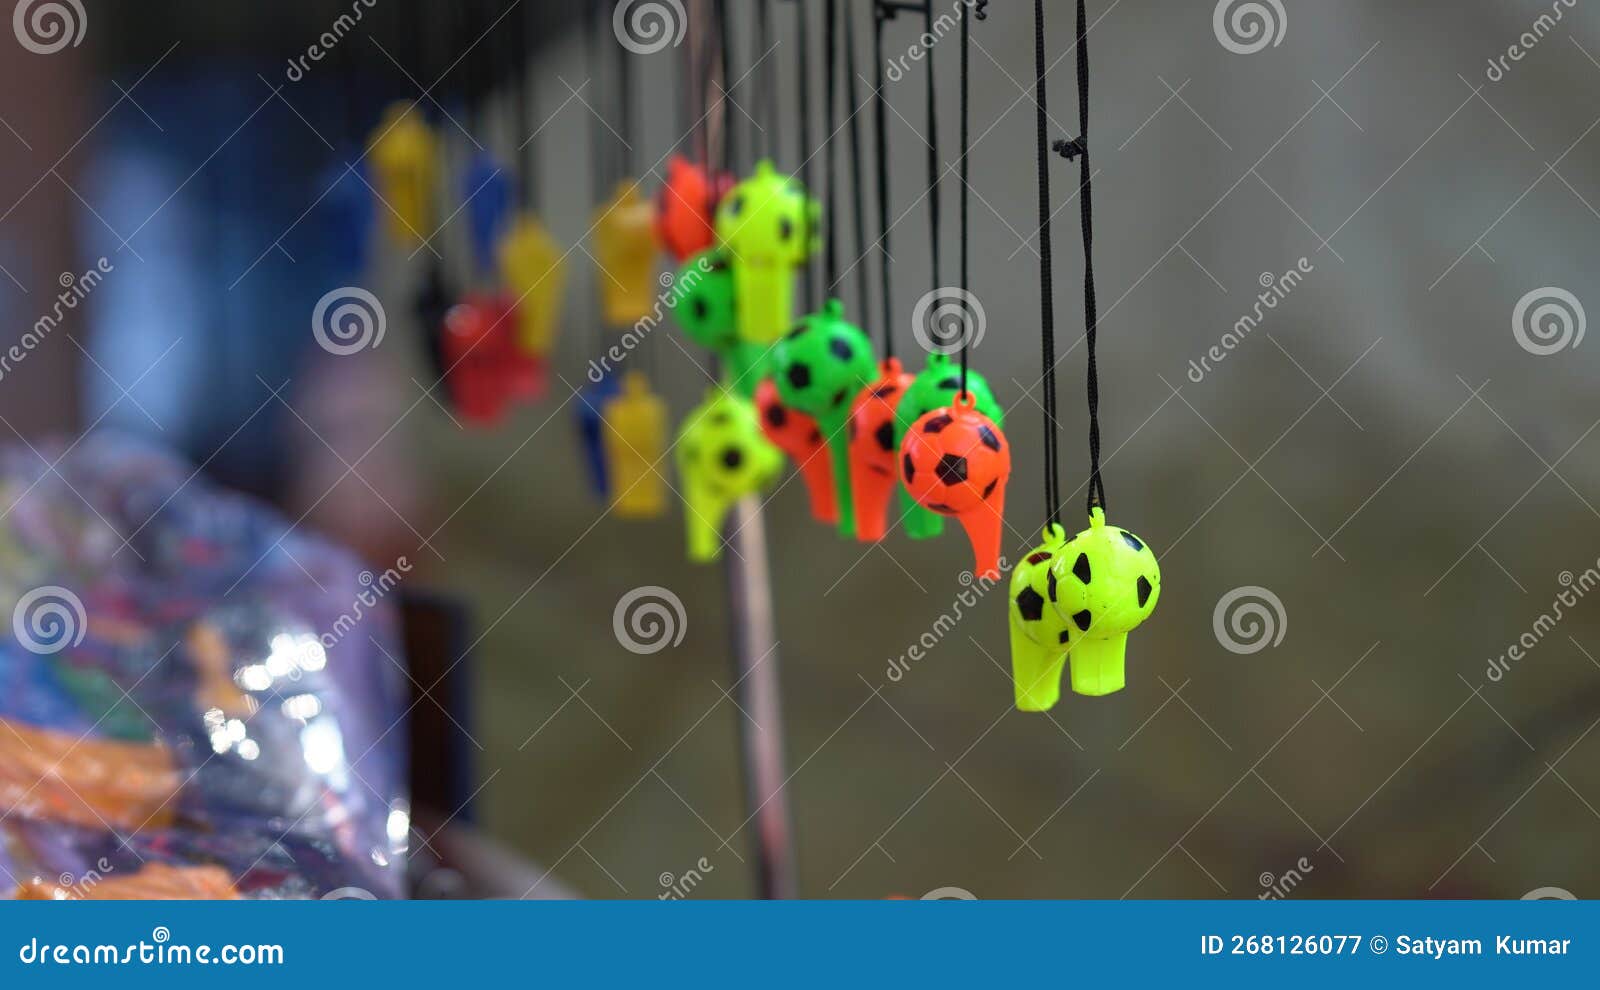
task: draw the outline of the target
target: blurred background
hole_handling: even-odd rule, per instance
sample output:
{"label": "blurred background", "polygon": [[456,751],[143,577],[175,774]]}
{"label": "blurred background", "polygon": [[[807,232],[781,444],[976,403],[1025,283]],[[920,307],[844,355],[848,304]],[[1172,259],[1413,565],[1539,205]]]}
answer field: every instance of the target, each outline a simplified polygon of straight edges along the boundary
{"label": "blurred background", "polygon": [[[1089,4],[1102,414],[1110,517],[1157,549],[1165,580],[1160,609],[1130,640],[1128,689],[1027,715],[1012,708],[1004,588],[958,607],[971,552],[961,535],[869,546],[836,538],[810,520],[802,485],[786,483],[765,504],[783,696],[781,733],[802,896],[876,898],[958,887],[979,897],[1516,897],[1545,886],[1593,897],[1600,878],[1600,602],[1582,597],[1600,577],[1600,358],[1582,339],[1600,230],[1600,13],[1576,2],[1098,0]],[[689,152],[683,51],[628,52],[616,40],[613,3],[234,3],[81,1],[81,44],[17,46],[0,63],[0,303],[8,346],[51,311],[65,272],[106,274],[0,388],[7,444],[115,430],[151,438],[383,567],[406,555],[422,587],[467,610],[465,685],[441,700],[419,692],[414,717],[441,721],[463,755],[442,819],[460,815],[535,864],[530,875],[589,897],[668,897],[693,870],[693,897],[750,897],[754,854],[739,759],[727,574],[685,561],[681,511],[648,523],[616,519],[586,486],[574,399],[602,335],[591,225],[621,141],[646,194],[661,184],[669,151]],[[972,360],[995,388],[1014,450],[1005,555],[1025,554],[1044,523],[1033,23],[1030,5],[995,1],[971,31],[971,284],[988,326]],[[436,253],[457,286],[472,279],[459,178],[473,144],[512,162],[533,134],[539,211],[568,257],[567,304],[548,397],[492,431],[464,427],[447,413],[412,304]],[[924,43],[920,14],[886,23],[887,86],[894,306],[903,351],[916,299],[956,276],[959,38]],[[824,141],[822,0],[729,4],[738,142],[820,182],[828,153],[850,183],[848,132]],[[455,167],[428,251],[375,242],[356,268],[338,236],[367,137],[394,102],[419,103]],[[1056,321],[1067,520],[1076,524],[1087,471],[1077,166],[1052,157]],[[309,332],[318,298],[347,284],[374,292],[389,316],[381,347],[333,356]],[[670,589],[685,606],[682,643],[649,656],[625,650],[611,624],[618,599],[646,584]],[[673,328],[662,328],[637,353],[678,421],[705,392],[707,357]],[[1046,2],[1050,138],[1077,135],[1073,4]],[[871,3],[842,0],[854,23],[867,177],[873,177]],[[930,271],[926,79],[935,72],[944,270]],[[845,231],[843,261],[869,265],[872,300],[860,299],[853,268],[834,290],[854,313],[878,313],[879,261]],[[808,148],[798,121],[801,17],[810,46]],[[362,16],[320,60],[298,61],[357,6]],[[705,30],[711,4],[686,2],[690,43]],[[926,655],[890,669],[958,606]],[[512,92],[523,59],[533,66],[522,105]]]}

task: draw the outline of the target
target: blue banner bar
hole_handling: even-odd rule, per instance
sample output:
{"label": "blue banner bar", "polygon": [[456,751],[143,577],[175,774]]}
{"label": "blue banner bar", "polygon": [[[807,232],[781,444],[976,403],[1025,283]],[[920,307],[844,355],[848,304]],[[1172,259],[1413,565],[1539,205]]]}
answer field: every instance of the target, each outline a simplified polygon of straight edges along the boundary
{"label": "blue banner bar", "polygon": [[1593,985],[1600,935],[1600,909],[1594,902],[1031,902],[927,901],[845,902],[339,902],[103,902],[39,903],[0,902],[0,987],[145,986],[284,987],[301,980],[390,980],[394,986],[466,985],[515,974],[521,986],[673,985],[763,987],[958,985],[993,987],[1071,986],[1085,979],[1132,987],[1159,980],[1242,986],[1292,979],[1295,986],[1412,986],[1522,985],[1565,977]]}

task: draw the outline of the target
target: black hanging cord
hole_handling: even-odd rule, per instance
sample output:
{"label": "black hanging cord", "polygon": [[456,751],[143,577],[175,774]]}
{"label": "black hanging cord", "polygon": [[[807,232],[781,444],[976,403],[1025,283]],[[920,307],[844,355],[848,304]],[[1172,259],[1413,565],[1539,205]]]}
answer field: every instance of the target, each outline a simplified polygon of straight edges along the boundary
{"label": "black hanging cord", "polygon": [[[935,67],[935,49],[929,48],[924,51],[927,65],[926,82],[926,117],[928,156],[930,246],[932,287],[936,289],[942,286],[941,241],[941,207],[940,182],[941,160],[938,149],[938,127]],[[925,0],[925,30],[928,37],[933,39],[935,26],[932,0]]]}
{"label": "black hanging cord", "polygon": [[856,268],[858,285],[858,311],[864,315],[870,305],[870,274],[866,259],[868,249],[866,223],[864,176],[859,118],[855,17],[849,6],[850,0],[830,0],[830,4],[844,3],[844,44],[846,52],[845,74],[846,78],[845,97],[849,107],[848,122],[851,163],[851,181],[853,222],[857,256]]}
{"label": "black hanging cord", "polygon": [[875,7],[874,39],[876,103],[875,121],[878,207],[879,221],[879,248],[882,294],[882,331],[884,356],[886,360],[894,358],[892,326],[893,305],[891,275],[889,212],[889,170],[886,122],[887,106],[884,91],[884,30],[886,21],[893,16],[892,10],[879,2]]}
{"label": "black hanging cord", "polygon": [[532,90],[536,73],[533,65],[535,46],[540,34],[536,4],[525,3],[523,8],[522,43],[517,72],[513,76],[517,99],[515,105],[519,131],[526,129],[527,133],[522,135],[521,160],[524,206],[531,211],[539,205],[538,156],[538,143],[535,135],[539,126],[535,120],[537,102]]}
{"label": "black hanging cord", "polygon": [[[608,185],[605,174],[607,154],[600,136],[600,127],[597,121],[589,119],[587,125],[590,147],[592,186],[592,198],[598,203]],[[601,80],[604,74],[600,62],[600,49],[598,19],[590,15],[584,22],[586,56],[590,77],[596,81],[596,99],[603,107],[603,101],[598,94],[602,87]]]}
{"label": "black hanging cord", "polygon": [[[813,191],[811,162],[812,154],[811,134],[810,37],[809,19],[806,0],[794,0],[797,22],[797,55],[795,81],[797,93],[799,152],[799,180],[809,196]],[[807,298],[812,300],[820,307],[823,301],[817,294],[816,271],[809,252],[803,264],[803,278]],[[830,232],[834,221],[830,215],[827,225]],[[828,159],[831,165],[831,153]]]}
{"label": "black hanging cord", "polygon": [[1045,506],[1047,523],[1052,526],[1060,525],[1057,399],[1054,367],[1056,362],[1054,332],[1051,221],[1047,125],[1044,0],[1034,0],[1036,81],[1035,86],[1040,233],[1041,324],[1043,376]]}
{"label": "black hanging cord", "polygon": [[[964,16],[961,22],[960,77],[960,148],[959,171],[961,188],[959,221],[960,225],[959,274],[962,291],[970,294],[969,208],[970,204],[969,169],[970,143],[969,122],[970,100],[970,19]],[[967,394],[970,341],[971,333],[966,333],[963,338],[960,354],[960,386],[962,394]],[[981,9],[974,13],[979,19],[986,16]]]}
{"label": "black hanging cord", "polygon": [[824,89],[823,128],[825,132],[824,163],[824,180],[826,187],[826,208],[824,262],[826,285],[818,300],[831,293],[838,276],[837,170],[833,143],[837,93],[837,0],[824,0]]}
{"label": "black hanging cord", "polygon": [[733,100],[733,59],[730,22],[727,0],[714,0],[714,16],[717,22],[717,41],[720,66],[722,99],[724,106],[720,115],[723,165],[725,172],[736,173],[739,162],[738,151],[735,137],[734,115],[726,105]]}
{"label": "black hanging cord", "polygon": [[[716,72],[716,61],[719,54],[713,33],[696,31],[691,34],[690,48],[699,47],[693,70],[697,87],[698,104],[692,108],[697,120],[698,136],[698,149],[700,161],[709,172],[713,167],[713,157],[711,139],[711,123],[714,101],[712,93]],[[703,8],[696,6],[696,12]],[[704,9],[712,9],[707,5]]]}
{"label": "black hanging cord", "polygon": [[765,126],[755,124],[762,134],[760,138],[763,157],[774,161],[780,156],[777,144],[777,59],[767,56],[772,46],[770,0],[756,0],[756,49],[752,57],[763,60],[759,74],[761,84],[759,103]]}
{"label": "black hanging cord", "polygon": [[617,93],[616,108],[620,134],[617,156],[618,169],[614,179],[619,180],[635,173],[635,156],[632,144],[635,135],[634,116],[633,60],[624,53],[619,45],[613,49],[613,60],[615,64]]}
{"label": "black hanging cord", "polygon": [[1098,322],[1092,253],[1093,238],[1091,172],[1088,137],[1089,119],[1089,63],[1087,47],[1087,20],[1085,0],[1077,0],[1077,68],[1079,95],[1080,135],[1069,141],[1057,141],[1054,146],[1056,151],[1069,160],[1079,159],[1081,180],[1080,199],[1085,271],[1084,286],[1087,367],[1086,386],[1089,417],[1090,476],[1087,500],[1088,510],[1105,507],[1105,493],[1101,468],[1101,436],[1098,412],[1099,392],[1096,351]]}

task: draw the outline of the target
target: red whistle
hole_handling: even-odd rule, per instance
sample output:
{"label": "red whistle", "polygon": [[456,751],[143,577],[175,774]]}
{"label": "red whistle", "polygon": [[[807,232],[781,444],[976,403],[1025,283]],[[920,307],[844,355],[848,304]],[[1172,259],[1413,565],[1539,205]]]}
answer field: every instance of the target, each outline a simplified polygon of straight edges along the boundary
{"label": "red whistle", "polygon": [[676,155],[669,159],[667,180],[657,192],[655,208],[655,230],[660,245],[681,262],[712,246],[714,242],[713,216],[716,206],[734,184],[733,177],[726,172],[712,171]]}
{"label": "red whistle", "polygon": [[971,393],[959,393],[950,407],[934,410],[912,423],[901,444],[901,477],[912,499],[934,512],[957,518],[967,533],[975,554],[975,576],[998,579],[1005,490],[1011,469],[1009,449],[1002,432],[988,417],[977,411]]}
{"label": "red whistle", "polygon": [[838,522],[838,513],[830,452],[814,418],[791,409],[782,404],[776,385],[770,377],[762,380],[756,391],[755,398],[762,430],[768,440],[785,453],[798,467],[809,493],[812,514],[818,521],[831,525]]}
{"label": "red whistle", "polygon": [[451,308],[446,315],[442,346],[446,370],[445,379],[453,405],[463,418],[477,425],[491,426],[501,422],[512,400],[529,394],[536,374],[525,355],[519,354],[512,337],[514,316],[508,299],[473,294]]}
{"label": "red whistle", "polygon": [[898,359],[890,358],[882,363],[880,378],[862,389],[854,399],[848,425],[850,478],[857,539],[866,542],[878,541],[886,534],[888,509],[896,484],[895,414],[900,400],[916,377],[904,371]]}

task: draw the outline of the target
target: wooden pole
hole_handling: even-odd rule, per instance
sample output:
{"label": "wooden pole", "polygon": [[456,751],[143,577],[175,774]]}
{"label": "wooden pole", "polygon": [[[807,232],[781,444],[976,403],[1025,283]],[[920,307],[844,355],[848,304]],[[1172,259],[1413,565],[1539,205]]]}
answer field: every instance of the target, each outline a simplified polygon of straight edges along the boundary
{"label": "wooden pole", "polygon": [[732,625],[735,696],[742,711],[737,714],[748,823],[753,829],[757,891],[761,899],[791,899],[798,896],[791,822],[787,802],[779,661],[764,522],[759,501],[752,496],[741,501],[729,516],[734,533],[726,558]]}

